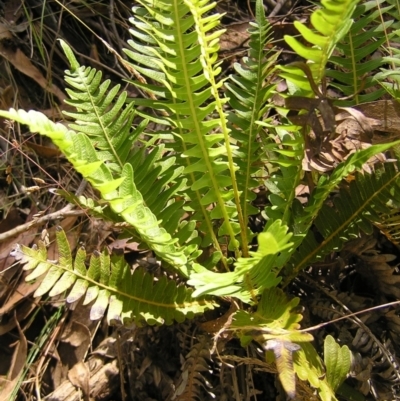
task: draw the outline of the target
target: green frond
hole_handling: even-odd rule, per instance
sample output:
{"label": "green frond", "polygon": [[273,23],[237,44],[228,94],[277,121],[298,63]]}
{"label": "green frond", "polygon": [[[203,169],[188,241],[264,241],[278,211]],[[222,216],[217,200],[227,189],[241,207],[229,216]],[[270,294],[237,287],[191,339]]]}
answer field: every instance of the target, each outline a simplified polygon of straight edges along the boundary
{"label": "green frond", "polygon": [[237,260],[234,271],[225,273],[218,273],[208,270],[202,266],[198,265],[194,265],[188,283],[196,288],[192,296],[198,296],[204,294],[209,294],[219,296],[233,296],[238,298],[245,302],[250,303],[255,301],[257,296],[266,288],[271,288],[277,286],[281,279],[277,275],[293,251],[293,244],[291,241],[291,234],[287,234],[287,227],[283,225],[280,220],[277,220],[267,226],[264,231],[258,235],[258,248],[256,252],[250,252],[250,257],[242,257]]}
{"label": "green frond", "polygon": [[281,289],[274,287],[263,291],[260,301],[255,312],[247,312],[241,309],[235,313],[230,329],[241,332],[242,342],[245,346],[252,337],[262,344],[271,339],[280,338],[288,341],[301,342],[308,342],[313,340],[312,334],[299,332],[300,326],[299,322],[303,319],[301,314],[294,312],[300,301],[299,297],[289,300],[287,296]]}
{"label": "green frond", "polygon": [[109,168],[113,171],[120,173],[128,157],[131,147],[126,145],[136,141],[142,130],[133,131],[131,127],[135,113],[131,105],[125,105],[127,95],[125,91],[120,93],[120,85],[109,88],[110,80],[102,81],[102,73],[90,67],[80,66],[70,48],[64,41],[59,41],[71,65],[71,69],[66,71],[65,81],[70,85],[72,89],[66,89],[70,99],[65,102],[75,108],[77,112],[64,112],[64,114],[74,119],[75,123],[70,123],[69,127],[76,132],[85,134],[95,146],[99,159],[107,163]]}
{"label": "green frond", "polygon": [[[293,230],[296,237],[301,241],[303,237],[310,229],[315,219],[318,215],[325,202],[332,192],[340,183],[343,179],[353,172],[361,169],[363,164],[375,155],[381,152],[384,152],[400,143],[400,140],[385,144],[373,145],[365,149],[357,151],[346,160],[338,165],[329,177],[321,176],[317,185],[311,195],[308,204],[300,215],[297,216],[296,223]],[[296,238],[294,243],[298,244]]]}
{"label": "green frond", "polygon": [[247,221],[249,215],[258,213],[258,209],[252,206],[251,202],[256,197],[252,190],[260,185],[258,177],[262,177],[264,172],[260,165],[264,154],[262,150],[260,135],[262,135],[263,127],[258,122],[264,119],[270,105],[270,101],[275,87],[271,82],[272,72],[279,53],[274,49],[265,52],[266,45],[271,41],[271,28],[265,16],[262,1],[257,1],[255,22],[250,23],[250,29],[249,54],[239,63],[234,63],[235,74],[230,76],[225,85],[230,104],[234,112],[229,112],[228,116],[231,135],[236,141],[238,148],[236,152],[236,161],[239,168],[237,175],[238,186],[242,194],[241,198],[244,220]]}
{"label": "green frond", "polygon": [[[376,4],[382,4],[384,0],[374,0],[364,2],[357,6],[353,14],[354,21],[348,33],[337,43],[335,55],[331,56],[329,61],[333,63],[335,68],[327,69],[326,75],[332,79],[330,85],[337,88],[346,96],[354,95],[354,99],[350,101],[339,102],[342,106],[370,102],[381,98],[384,92],[383,88],[376,90],[375,85],[374,76],[377,69],[387,62],[378,50],[383,47],[388,38],[385,33],[393,24],[394,20],[387,20],[382,22],[380,18],[380,12],[388,16],[387,12],[394,6],[388,6],[378,9]],[[359,94],[361,88],[367,93]],[[389,33],[389,38],[393,35]]]}
{"label": "green frond", "polygon": [[91,256],[88,270],[86,266],[86,252],[82,247],[78,251],[74,260],[65,233],[60,228],[56,233],[59,256],[59,261],[51,261],[47,259],[47,251],[43,243],[39,242],[39,249],[33,249],[18,245],[12,255],[24,265],[24,270],[31,270],[26,281],[34,280],[45,274],[44,278],[36,291],[34,296],[41,296],[47,293],[52,297],[67,292],[67,302],[75,302],[84,296],[84,304],[92,303],[90,317],[94,320],[101,318],[108,307],[107,322],[120,321],[127,323],[133,321],[139,324],[172,324],[174,320],[179,322],[215,307],[213,302],[202,299],[192,299],[192,290],[163,276],[157,281],[143,269],[139,268],[132,273],[129,266],[122,256],[109,256],[107,252],[100,253],[96,251]]}
{"label": "green frond", "polygon": [[351,352],[346,344],[341,347],[330,334],[325,338],[324,345],[324,361],[326,366],[327,376],[327,380],[330,385],[335,392],[345,380],[350,370],[351,366]]}
{"label": "green frond", "polygon": [[313,231],[308,230],[300,246],[288,264],[287,271],[289,275],[287,282],[305,268],[335,250],[340,250],[344,241],[356,236],[362,231],[369,234],[372,230],[372,222],[379,219],[378,213],[384,213],[389,210],[388,201],[392,198],[394,193],[398,194],[400,183],[400,173],[393,164],[388,163],[371,175],[358,173],[355,180],[350,184],[348,189],[341,189],[339,195],[333,199],[333,207],[323,205],[314,221],[314,225],[322,237],[322,241],[317,240]]}
{"label": "green frond", "polygon": [[[295,202],[296,190],[301,180],[303,172],[302,166],[302,162],[304,155],[304,149],[305,143],[303,134],[297,129],[289,126],[277,127],[270,126],[271,133],[269,136],[269,143],[263,146],[270,156],[269,163],[273,164],[269,176],[264,182],[266,188],[270,191],[269,200],[271,205],[266,207],[263,213],[267,220],[272,220],[280,219],[293,231],[295,209]],[[292,132],[288,131],[292,128]]]}
{"label": "green frond", "polygon": [[124,220],[131,225],[143,241],[164,260],[184,275],[188,275],[187,257],[184,252],[166,230],[160,226],[158,219],[145,204],[142,196],[135,186],[133,178],[133,170],[131,164],[125,164],[120,176],[114,179],[113,175],[105,162],[99,159],[93,145],[83,133],[77,133],[68,129],[63,125],[54,123],[41,113],[32,110],[27,113],[22,110],[16,111],[11,108],[9,112],[0,111],[1,116],[28,125],[32,132],[38,132],[52,139],[73,165],[76,170],[101,193],[103,199],[109,203],[114,212],[122,216]]}
{"label": "green frond", "polygon": [[[216,14],[204,16],[214,5],[203,1],[192,1],[176,0],[166,3],[161,3],[156,9],[153,2],[142,0],[142,8],[135,8],[131,31],[134,38],[130,43],[131,49],[124,51],[133,62],[132,67],[145,77],[152,80],[153,84],[148,84],[143,80],[131,82],[152,95],[152,99],[132,99],[135,105],[149,107],[160,112],[156,119],[170,129],[174,140],[169,146],[176,157],[177,164],[183,166],[188,183],[185,207],[188,211],[195,210],[199,212],[193,217],[199,220],[199,230],[206,233],[216,248],[220,247],[217,237],[228,236],[231,249],[238,249],[237,235],[241,235],[242,243],[247,247],[246,228],[240,208],[239,192],[235,175],[238,168],[233,161],[233,153],[236,148],[230,141],[227,117],[223,109],[226,100],[221,98],[219,93],[222,83],[215,80],[221,69],[217,61],[218,39],[222,31],[212,31],[219,23],[220,16]],[[218,232],[214,231],[212,220],[222,220]],[[141,111],[141,115],[151,119],[155,118]],[[212,210],[208,210],[211,204],[218,205]],[[154,85],[154,82],[163,86]]]}
{"label": "green frond", "polygon": [[[323,401],[336,400],[334,393],[323,374],[323,367],[322,362],[310,342],[313,341],[313,336],[309,333],[300,330],[300,322],[303,316],[295,311],[301,299],[297,298],[288,299],[287,295],[279,288],[270,288],[263,291],[259,304],[255,312],[237,311],[229,328],[237,332],[243,346],[247,345],[254,339],[265,349],[267,361],[273,350],[281,384],[289,396],[295,394],[295,372],[301,380],[306,380],[319,391]],[[317,376],[317,372],[322,373]]]}
{"label": "green frond", "polygon": [[[308,64],[311,70],[314,81],[318,85],[325,75],[327,62],[340,39],[345,35],[352,25],[352,14],[359,0],[321,0],[322,7],[312,13],[311,18],[312,29],[308,27],[303,23],[296,20],[294,24],[307,44],[306,46],[293,36],[286,35],[285,40],[298,55],[310,62]],[[291,81],[307,92],[311,92],[311,88],[307,79],[302,72],[296,68],[284,67],[280,67],[284,72],[280,75]]]}
{"label": "green frond", "polygon": [[[107,165],[114,177],[119,178],[125,164],[130,164],[135,172],[134,181],[138,192],[143,197],[143,201],[152,213],[156,215],[160,226],[172,236],[176,233],[181,219],[184,213],[182,209],[182,202],[174,202],[174,196],[186,187],[186,180],[181,177],[183,167],[175,167],[176,157],[163,157],[166,152],[165,145],[154,145],[154,141],[147,141],[141,150],[135,147],[136,143],[144,143],[141,139],[149,120],[144,120],[133,130],[132,123],[135,113],[133,103],[126,105],[126,92],[120,93],[119,85],[109,89],[110,81],[102,82],[102,73],[90,67],[80,66],[68,45],[61,41],[63,49],[67,56],[71,66],[71,70],[66,72],[66,81],[73,89],[66,89],[71,99],[65,102],[76,108],[77,112],[65,112],[65,114],[74,119],[75,123],[68,124],[70,128],[88,138],[96,150],[97,157]],[[193,248],[191,257],[194,258],[199,253]],[[141,238],[146,241],[146,237]]]}
{"label": "green frond", "polygon": [[316,389],[321,400],[324,401],[337,401],[334,391],[328,382],[326,376],[326,372],[322,361],[314,347],[308,342],[299,342],[300,349],[293,354],[294,369],[299,379],[304,381],[308,381],[312,387]]}
{"label": "green frond", "polygon": [[[374,76],[374,82],[378,82],[387,93],[394,99],[399,101],[400,97],[400,78],[398,68],[400,64],[400,50],[395,48],[390,48],[391,56],[383,57],[383,63],[392,67],[390,68],[381,68],[381,71]],[[396,30],[396,34],[398,41],[400,37],[400,32]]]}

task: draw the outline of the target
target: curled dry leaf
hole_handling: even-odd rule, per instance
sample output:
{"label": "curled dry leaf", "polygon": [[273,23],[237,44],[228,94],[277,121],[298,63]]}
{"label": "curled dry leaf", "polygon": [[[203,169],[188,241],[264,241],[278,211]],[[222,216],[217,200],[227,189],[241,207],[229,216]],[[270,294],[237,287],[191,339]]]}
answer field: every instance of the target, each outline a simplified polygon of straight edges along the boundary
{"label": "curled dry leaf", "polygon": [[54,84],[49,84],[47,79],[43,75],[38,68],[34,66],[28,57],[18,48],[10,44],[13,40],[13,34],[8,30],[6,25],[0,23],[0,54],[12,64],[17,69],[37,82],[42,88],[56,96],[61,104],[63,104],[66,97],[62,91]]}
{"label": "curled dry leaf", "polygon": [[[303,165],[304,170],[309,171],[329,172],[333,170],[337,165],[345,160],[352,154],[359,150],[365,149],[371,146],[373,141],[372,137],[374,132],[375,127],[380,121],[371,118],[365,117],[362,112],[353,108],[342,108],[340,113],[336,114],[336,120],[338,123],[334,133],[326,136],[321,142],[320,149],[316,149],[309,147],[306,150]],[[371,173],[375,163],[387,161],[386,157],[382,152],[369,160],[363,167],[364,171]]]}
{"label": "curled dry leaf", "polygon": [[6,378],[0,378],[0,401],[7,401],[13,399],[12,396],[16,389],[17,384],[20,378],[24,368],[27,356],[27,341],[24,334],[21,329],[17,321],[16,320],[16,325],[18,329],[20,339],[17,344],[14,351],[12,361]]}
{"label": "curled dry leaf", "polygon": [[90,389],[89,385],[90,373],[89,369],[84,362],[80,361],[71,368],[68,373],[68,378],[73,385],[81,389],[83,394],[83,401],[89,401],[89,393]]}

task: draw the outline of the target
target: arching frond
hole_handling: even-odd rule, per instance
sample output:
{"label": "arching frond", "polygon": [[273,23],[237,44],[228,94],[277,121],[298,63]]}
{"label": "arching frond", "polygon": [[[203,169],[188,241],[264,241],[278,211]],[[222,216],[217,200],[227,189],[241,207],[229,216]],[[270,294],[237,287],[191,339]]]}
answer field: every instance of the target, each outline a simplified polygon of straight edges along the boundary
{"label": "arching frond", "polygon": [[[383,22],[380,19],[380,13],[385,13],[394,6],[383,7],[379,10],[377,6],[378,3],[383,6],[383,0],[363,2],[356,7],[352,17],[355,21],[348,32],[337,44],[336,49],[336,53],[330,57],[329,61],[333,63],[336,68],[330,68],[326,70],[326,75],[332,79],[330,85],[337,88],[346,96],[355,96],[352,100],[339,103],[342,105],[358,104],[373,101],[378,99],[384,94],[384,88],[378,89],[375,86],[374,76],[377,69],[385,63],[384,57],[377,52],[393,34],[385,35],[395,21],[387,20]],[[359,93],[361,89],[366,93],[364,95]]]}
{"label": "arching frond", "polygon": [[[297,54],[305,59],[310,61],[309,65],[314,80],[317,86],[325,75],[327,62],[340,39],[345,35],[352,25],[352,14],[359,0],[321,0],[322,7],[313,12],[311,16],[311,22],[313,29],[309,28],[303,23],[296,20],[294,24],[308,45],[305,45],[293,36],[286,35],[285,40]],[[284,72],[281,75],[299,87],[307,92],[311,92],[310,82],[303,72],[297,68],[281,67]]]}
{"label": "arching frond", "polygon": [[188,275],[187,258],[183,250],[177,246],[169,233],[160,226],[157,218],[144,203],[142,195],[137,189],[133,180],[133,169],[131,164],[125,164],[119,178],[114,178],[112,173],[104,161],[100,160],[92,143],[83,133],[77,133],[67,129],[64,125],[54,123],[41,113],[32,110],[28,112],[11,109],[9,112],[1,111],[0,115],[5,117],[28,125],[33,132],[38,132],[51,138],[56,145],[60,148],[77,171],[97,189],[99,190],[104,200],[108,202],[115,213],[120,214],[124,220],[136,230],[142,240],[163,259],[177,269],[181,274]]}
{"label": "arching frond", "polygon": [[318,242],[312,230],[308,230],[304,240],[289,262],[288,271],[292,277],[315,261],[319,260],[332,251],[340,249],[344,241],[355,236],[361,231],[368,233],[372,231],[372,222],[379,219],[378,213],[384,213],[389,211],[388,200],[392,197],[391,193],[399,191],[400,182],[400,171],[392,164],[388,163],[373,175],[357,173],[357,179],[350,184],[348,189],[343,188],[338,196],[333,199],[333,208],[324,204],[314,221],[314,224],[324,239]]}
{"label": "arching frond", "polygon": [[44,277],[34,296],[40,296],[48,293],[51,297],[67,292],[67,302],[74,302],[84,296],[84,305],[93,302],[90,316],[93,320],[101,318],[108,307],[107,318],[109,322],[116,321],[155,324],[172,324],[174,320],[180,322],[215,306],[214,302],[192,298],[192,290],[164,276],[155,282],[153,277],[143,269],[139,268],[132,273],[129,266],[121,256],[109,256],[107,252],[94,252],[91,257],[88,270],[85,265],[86,253],[82,247],[73,259],[65,232],[59,229],[56,234],[59,256],[59,261],[51,261],[47,259],[47,249],[41,241],[38,249],[18,245],[13,252],[13,256],[25,265],[23,269],[32,271],[27,277],[28,281],[37,279],[45,273]]}
{"label": "arching frond", "polygon": [[235,74],[231,75],[225,83],[227,94],[232,111],[228,113],[229,126],[231,130],[231,135],[236,141],[238,147],[236,160],[239,167],[237,177],[239,189],[242,193],[241,201],[244,220],[247,221],[249,215],[258,213],[258,209],[251,205],[251,201],[255,199],[255,195],[251,190],[260,186],[260,179],[265,173],[262,167],[263,154],[262,141],[265,134],[264,129],[260,122],[265,123],[265,117],[271,104],[271,99],[275,87],[271,82],[276,61],[279,54],[275,49],[265,50],[271,40],[271,30],[261,2],[258,2],[256,8],[256,18],[249,30],[250,36],[248,56],[244,57],[241,63],[234,63]]}

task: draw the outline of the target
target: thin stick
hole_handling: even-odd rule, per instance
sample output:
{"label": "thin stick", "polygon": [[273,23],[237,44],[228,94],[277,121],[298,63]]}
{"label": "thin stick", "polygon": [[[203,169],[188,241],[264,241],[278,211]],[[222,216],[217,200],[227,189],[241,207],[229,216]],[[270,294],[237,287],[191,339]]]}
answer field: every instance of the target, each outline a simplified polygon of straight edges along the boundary
{"label": "thin stick", "polygon": [[78,210],[72,210],[73,204],[68,204],[67,206],[60,210],[34,219],[26,223],[20,225],[10,230],[0,234],[0,242],[17,235],[27,230],[33,226],[37,226],[49,221],[59,219],[70,216],[78,216],[83,215],[87,213],[87,211],[82,209]]}

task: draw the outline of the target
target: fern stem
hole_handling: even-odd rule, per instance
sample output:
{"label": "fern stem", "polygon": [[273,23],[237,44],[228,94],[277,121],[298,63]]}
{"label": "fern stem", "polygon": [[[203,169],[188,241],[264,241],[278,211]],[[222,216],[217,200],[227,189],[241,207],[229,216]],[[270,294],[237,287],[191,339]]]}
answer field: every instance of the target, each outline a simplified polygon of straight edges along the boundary
{"label": "fern stem", "polygon": [[355,51],[353,42],[353,38],[350,30],[349,35],[349,44],[351,51],[351,57],[350,57],[352,65],[353,86],[355,97],[354,95],[355,103],[358,104],[359,102],[359,90],[357,84],[358,84],[357,75],[357,67],[355,63],[355,56],[354,51]]}

